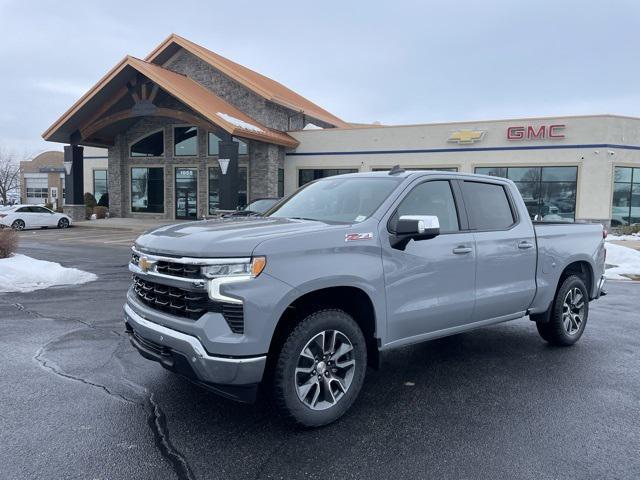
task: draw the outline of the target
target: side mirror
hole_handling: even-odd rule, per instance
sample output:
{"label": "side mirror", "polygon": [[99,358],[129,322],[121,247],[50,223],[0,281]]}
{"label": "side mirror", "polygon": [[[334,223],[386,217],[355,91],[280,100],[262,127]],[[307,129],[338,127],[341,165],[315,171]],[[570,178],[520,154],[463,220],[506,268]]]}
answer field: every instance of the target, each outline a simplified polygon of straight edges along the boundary
{"label": "side mirror", "polygon": [[410,240],[425,240],[433,238],[440,234],[440,229],[439,220],[437,216],[404,215],[399,218],[397,222],[394,235],[391,240],[391,246],[403,251]]}

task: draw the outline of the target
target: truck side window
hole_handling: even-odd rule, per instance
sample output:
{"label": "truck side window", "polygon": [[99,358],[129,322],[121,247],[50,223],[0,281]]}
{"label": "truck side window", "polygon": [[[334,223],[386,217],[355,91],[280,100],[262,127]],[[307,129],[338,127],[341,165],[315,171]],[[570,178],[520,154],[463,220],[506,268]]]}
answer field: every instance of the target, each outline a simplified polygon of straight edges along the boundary
{"label": "truck side window", "polygon": [[418,185],[402,200],[391,221],[390,225],[394,226],[400,216],[407,215],[433,215],[438,216],[441,232],[454,232],[459,231],[459,224],[456,206],[449,181],[443,180],[425,182]]}
{"label": "truck side window", "polygon": [[497,184],[465,181],[463,184],[464,203],[470,216],[470,222],[475,230],[505,230],[514,224],[515,220],[505,189],[502,185]]}

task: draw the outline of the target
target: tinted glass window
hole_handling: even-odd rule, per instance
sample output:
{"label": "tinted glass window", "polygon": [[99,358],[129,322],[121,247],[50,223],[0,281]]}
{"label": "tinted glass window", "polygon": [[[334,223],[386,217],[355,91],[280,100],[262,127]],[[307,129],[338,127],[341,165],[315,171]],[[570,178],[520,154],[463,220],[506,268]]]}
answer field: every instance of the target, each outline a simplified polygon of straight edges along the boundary
{"label": "tinted glass window", "polygon": [[342,174],[355,173],[359,170],[356,169],[299,169],[299,186],[302,186],[314,180]]}
{"label": "tinted glass window", "polygon": [[100,203],[102,196],[108,192],[108,187],[107,170],[93,170],[94,182],[94,196],[97,202]]}
{"label": "tinted glass window", "polygon": [[164,138],[163,131],[158,131],[147,136],[133,144],[130,150],[130,156],[135,157],[162,156],[164,151]]}
{"label": "tinted glass window", "polygon": [[500,185],[476,182],[463,182],[463,189],[466,207],[471,217],[472,224],[476,230],[500,230],[508,228],[514,223],[514,219],[505,189]]}
{"label": "tinted glass window", "polygon": [[[219,207],[219,195],[221,172],[219,167],[209,167],[209,214],[214,215]],[[238,166],[238,208],[244,208],[247,203],[247,183],[248,174],[247,167],[243,166]]]}
{"label": "tinted glass window", "polygon": [[162,168],[131,168],[131,212],[160,213],[164,212],[164,172]]}
{"label": "tinted glass window", "polygon": [[626,225],[640,223],[640,168],[615,167],[614,190],[612,204],[612,226]]}
{"label": "tinted glass window", "polygon": [[31,208],[29,207],[23,207],[15,211],[21,213],[26,213],[31,212]]}
{"label": "tinted glass window", "polygon": [[213,156],[218,155],[219,153],[219,142],[221,139],[216,135],[212,133],[208,133],[208,155]]}
{"label": "tinted glass window", "polygon": [[455,202],[451,188],[448,181],[432,181],[423,183],[417,186],[403,199],[396,212],[391,222],[393,226],[399,217],[405,215],[434,215],[438,217],[441,231],[444,232],[459,231],[459,225]]}
{"label": "tinted glass window", "polygon": [[197,146],[197,128],[192,126],[185,127],[174,127],[174,154],[177,156],[196,156],[198,151]]}
{"label": "tinted glass window", "polygon": [[234,137],[233,140],[239,143],[238,150],[238,154],[241,155],[247,155],[248,153],[248,143],[238,138]]}

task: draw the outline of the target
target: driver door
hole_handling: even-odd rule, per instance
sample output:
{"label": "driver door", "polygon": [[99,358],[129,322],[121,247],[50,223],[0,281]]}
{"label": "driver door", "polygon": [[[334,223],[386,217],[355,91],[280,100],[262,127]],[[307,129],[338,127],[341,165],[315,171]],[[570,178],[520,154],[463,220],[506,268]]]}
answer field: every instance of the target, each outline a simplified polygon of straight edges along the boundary
{"label": "driver door", "polygon": [[389,343],[404,344],[438,335],[436,332],[465,325],[471,322],[476,293],[475,276],[476,263],[475,240],[473,234],[468,231],[461,195],[457,193],[457,185],[447,180],[436,179],[419,182],[402,198],[387,222],[381,222],[381,238],[391,239],[394,224],[401,215],[433,215],[438,216],[441,234],[429,240],[409,241],[404,250],[392,248],[389,241],[383,241],[383,261],[387,306]]}

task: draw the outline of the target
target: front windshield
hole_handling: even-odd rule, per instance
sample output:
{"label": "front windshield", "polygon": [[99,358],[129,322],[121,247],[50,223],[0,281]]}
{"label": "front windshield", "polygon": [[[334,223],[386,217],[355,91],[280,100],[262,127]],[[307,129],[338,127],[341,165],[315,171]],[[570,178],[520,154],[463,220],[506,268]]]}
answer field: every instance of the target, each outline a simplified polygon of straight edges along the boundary
{"label": "front windshield", "polygon": [[246,206],[244,210],[248,211],[260,213],[264,213],[276,203],[277,203],[278,199],[261,199],[253,202]]}
{"label": "front windshield", "polygon": [[267,216],[272,217],[298,218],[328,222],[351,223],[362,222],[372,214],[396,187],[402,179],[395,177],[350,177],[346,178],[330,177],[310,184],[301,189],[273,211],[268,212]]}

